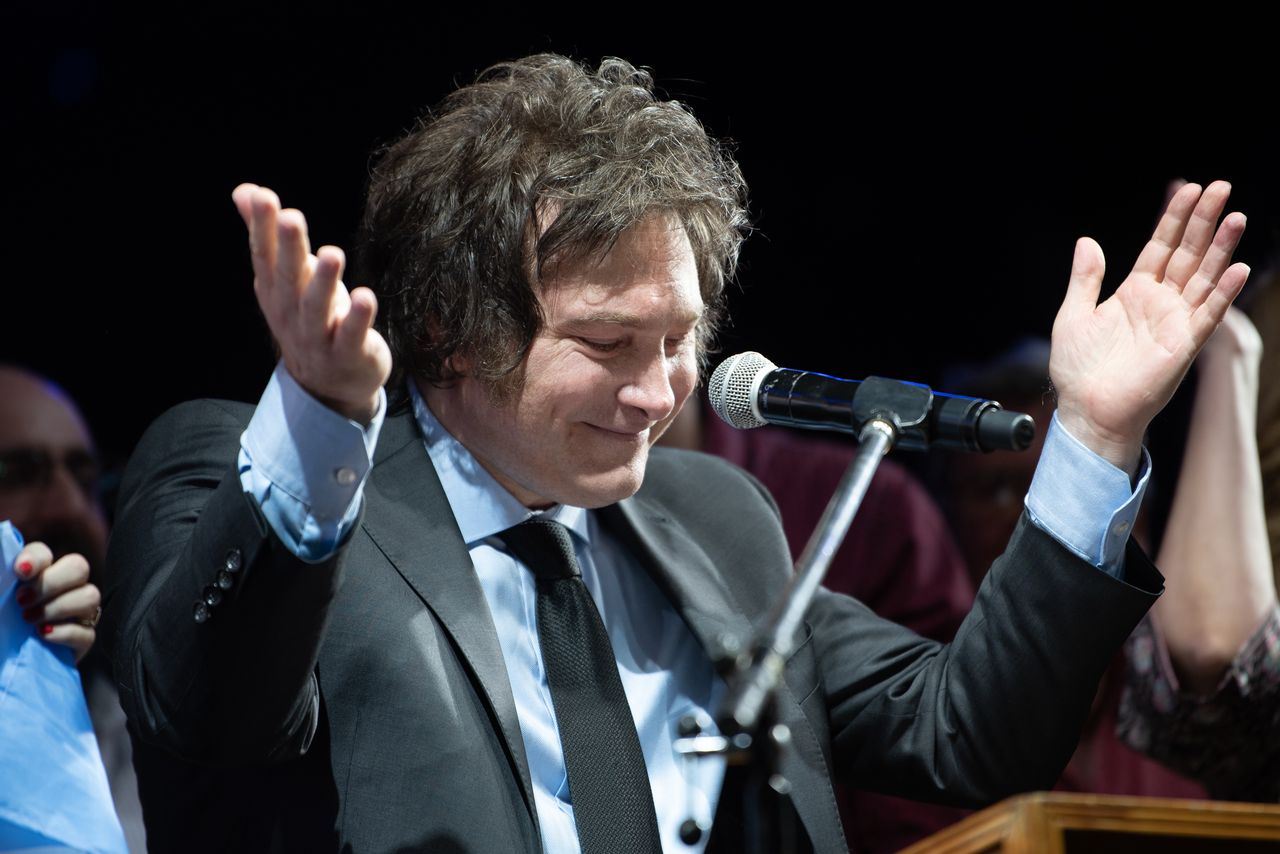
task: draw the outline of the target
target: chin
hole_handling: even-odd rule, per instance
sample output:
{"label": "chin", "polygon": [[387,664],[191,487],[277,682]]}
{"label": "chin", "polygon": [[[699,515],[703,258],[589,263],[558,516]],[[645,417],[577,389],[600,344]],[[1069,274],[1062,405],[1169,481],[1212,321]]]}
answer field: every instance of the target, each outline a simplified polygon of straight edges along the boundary
{"label": "chin", "polygon": [[573,496],[562,502],[588,509],[596,509],[608,506],[630,497],[638,491],[643,481],[645,469],[644,460],[638,464],[597,476],[588,477],[574,484],[572,490]]}

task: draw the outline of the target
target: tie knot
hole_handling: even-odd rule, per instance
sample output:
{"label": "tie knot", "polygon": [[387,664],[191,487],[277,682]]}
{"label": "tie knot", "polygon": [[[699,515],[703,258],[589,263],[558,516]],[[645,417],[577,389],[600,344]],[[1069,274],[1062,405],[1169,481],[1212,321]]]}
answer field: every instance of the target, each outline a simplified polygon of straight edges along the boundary
{"label": "tie knot", "polygon": [[533,518],[497,534],[509,550],[541,580],[556,580],[580,576],[580,570],[570,532],[561,522],[542,518]]}

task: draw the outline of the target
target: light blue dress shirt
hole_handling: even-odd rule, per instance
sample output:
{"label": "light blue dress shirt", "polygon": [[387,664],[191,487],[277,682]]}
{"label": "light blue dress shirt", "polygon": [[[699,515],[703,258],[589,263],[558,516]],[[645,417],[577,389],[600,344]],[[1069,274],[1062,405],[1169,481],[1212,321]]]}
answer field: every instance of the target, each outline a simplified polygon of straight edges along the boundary
{"label": "light blue dress shirt", "polygon": [[[725,687],[682,619],[637,561],[598,524],[595,513],[561,505],[542,512],[571,529],[585,581],[609,633],[649,773],[664,851],[702,851],[707,837],[692,847],[679,841],[678,828],[687,817],[709,827],[724,770],[720,760],[685,762],[674,751],[675,725],[685,714],[714,711]],[[513,498],[436,419],[411,384],[415,418],[469,550],[496,626],[517,709],[545,852],[578,852],[564,760],[536,631],[536,592],[531,573],[506,552],[494,535],[536,514]],[[280,540],[304,561],[320,561],[334,552],[353,525],[385,411],[385,396],[368,428],[341,417],[310,397],[279,364],[242,439],[239,468],[244,489],[254,495]],[[1093,454],[1059,425],[1055,414],[1026,503],[1031,520],[1091,564],[1121,578],[1123,574],[1123,547],[1145,489],[1151,466],[1144,450],[1136,489],[1126,474]]]}

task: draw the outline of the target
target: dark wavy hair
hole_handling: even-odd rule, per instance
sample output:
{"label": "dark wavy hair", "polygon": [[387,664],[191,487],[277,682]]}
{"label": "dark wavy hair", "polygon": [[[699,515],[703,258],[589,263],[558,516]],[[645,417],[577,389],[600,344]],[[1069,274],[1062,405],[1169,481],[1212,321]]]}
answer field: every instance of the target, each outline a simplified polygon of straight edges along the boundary
{"label": "dark wavy hair", "polygon": [[736,162],[681,103],[655,98],[651,74],[620,59],[608,58],[594,71],[560,55],[542,54],[488,68],[473,83],[454,92],[403,137],[383,150],[372,171],[357,253],[359,276],[379,295],[379,329],[388,339],[396,365],[393,382],[407,373],[432,383],[447,383],[460,375],[449,360],[456,355],[466,360],[467,373],[499,389],[522,362],[543,321],[534,284],[557,263],[600,256],[629,228],[654,214],[672,215],[683,227],[693,248],[706,316],[700,332],[699,351],[704,354],[721,315],[725,282],[732,277],[747,225],[745,185]]}

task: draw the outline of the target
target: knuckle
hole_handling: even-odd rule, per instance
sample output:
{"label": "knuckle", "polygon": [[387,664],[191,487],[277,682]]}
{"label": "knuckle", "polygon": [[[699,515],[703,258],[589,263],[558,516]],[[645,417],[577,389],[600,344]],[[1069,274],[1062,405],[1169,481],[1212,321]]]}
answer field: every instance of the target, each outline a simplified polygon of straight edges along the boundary
{"label": "knuckle", "polygon": [[63,560],[65,561],[72,581],[81,584],[87,582],[90,574],[90,569],[87,559],[83,556],[77,553],[72,553],[65,556]]}

